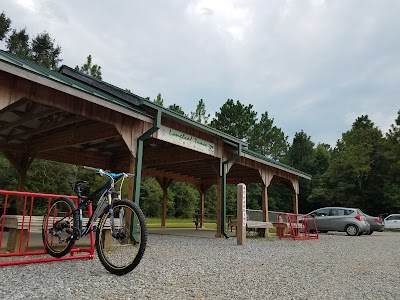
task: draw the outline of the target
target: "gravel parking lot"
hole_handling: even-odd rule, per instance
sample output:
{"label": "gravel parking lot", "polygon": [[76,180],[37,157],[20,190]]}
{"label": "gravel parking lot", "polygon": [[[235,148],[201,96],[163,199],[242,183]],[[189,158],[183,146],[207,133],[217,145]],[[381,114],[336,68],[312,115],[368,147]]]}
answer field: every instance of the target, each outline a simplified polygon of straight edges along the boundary
{"label": "gravel parking lot", "polygon": [[349,237],[341,233],[319,235],[321,239],[308,241],[248,239],[246,246],[237,246],[235,238],[227,239],[217,239],[151,234],[144,258],[137,268],[127,276],[119,277],[109,274],[102,266],[97,258],[93,260],[71,261],[0,268],[0,299],[246,299],[400,299],[400,232],[395,232],[374,233],[370,236]]}

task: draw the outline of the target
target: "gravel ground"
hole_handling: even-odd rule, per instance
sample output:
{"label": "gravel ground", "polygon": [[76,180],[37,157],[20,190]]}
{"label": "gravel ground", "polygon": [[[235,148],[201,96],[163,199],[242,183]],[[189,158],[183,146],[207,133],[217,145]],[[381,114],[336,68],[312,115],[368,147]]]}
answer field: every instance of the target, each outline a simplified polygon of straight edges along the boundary
{"label": "gravel ground", "polygon": [[82,260],[8,267],[0,267],[0,299],[204,299],[386,299],[400,299],[400,232],[383,232],[369,236],[349,237],[341,233],[320,235],[320,239],[307,241],[248,239],[246,246],[236,246],[236,239],[215,239],[151,234],[143,260],[135,270],[127,275],[120,277],[112,275],[105,270],[97,258],[93,260]]}

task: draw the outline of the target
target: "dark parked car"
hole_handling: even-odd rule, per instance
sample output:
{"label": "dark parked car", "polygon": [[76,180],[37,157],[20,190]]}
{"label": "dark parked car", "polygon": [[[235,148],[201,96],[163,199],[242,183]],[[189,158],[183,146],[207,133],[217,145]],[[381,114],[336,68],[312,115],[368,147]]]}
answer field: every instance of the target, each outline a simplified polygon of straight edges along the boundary
{"label": "dark parked car", "polygon": [[380,217],[376,217],[370,216],[364,213],[360,210],[359,209],[359,213],[365,216],[365,217],[367,221],[370,225],[370,229],[366,234],[370,235],[375,231],[377,231],[382,232],[384,229],[384,225],[383,221]]}
{"label": "dark parked car", "polygon": [[[311,212],[306,215],[312,216],[315,220],[316,225],[319,232],[337,231],[342,232],[346,232],[348,235],[353,236],[360,235],[364,233],[368,233],[370,230],[370,226],[365,217],[359,210],[355,208],[333,207],[325,207]],[[310,229],[311,230],[315,230],[312,220],[308,220],[307,223]]]}

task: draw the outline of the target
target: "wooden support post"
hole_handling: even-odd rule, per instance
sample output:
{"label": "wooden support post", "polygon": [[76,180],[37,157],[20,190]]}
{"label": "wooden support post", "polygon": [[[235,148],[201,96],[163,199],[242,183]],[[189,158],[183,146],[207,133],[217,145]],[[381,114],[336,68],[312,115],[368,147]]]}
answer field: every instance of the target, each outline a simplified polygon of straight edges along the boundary
{"label": "wooden support post", "polygon": [[204,228],[204,195],[205,195],[204,191],[200,191],[200,228]]}
{"label": "wooden support post", "polygon": [[298,195],[294,190],[293,192],[293,210],[294,214],[298,214]]}
{"label": "wooden support post", "polygon": [[[6,151],[4,153],[5,156],[13,166],[18,172],[19,174],[18,187],[18,191],[25,191],[25,187],[27,178],[27,171],[32,163],[34,158],[24,153],[13,153]],[[23,212],[23,204],[24,198],[22,197],[17,197],[16,202],[16,213],[18,214],[22,214]]]}
{"label": "wooden support post", "polygon": [[237,245],[244,245],[246,242],[246,185],[242,183],[241,183],[237,185]]}
{"label": "wooden support post", "polygon": [[217,181],[216,194],[217,192],[217,201],[216,205],[217,205],[216,209],[217,219],[216,217],[217,226],[217,230],[216,237],[221,237],[223,229],[221,226],[221,219],[222,201],[222,177],[218,176]]}
{"label": "wooden support post", "polygon": [[200,217],[199,224],[199,228],[204,228],[204,218],[205,206],[205,202],[204,197],[205,199],[205,194],[209,189],[212,185],[210,184],[200,183],[202,184],[197,184],[195,185],[200,194],[199,207],[199,213]]}
{"label": "wooden support post", "polygon": [[[262,185],[262,202],[263,218],[263,222],[269,222],[268,209],[268,198],[267,187],[263,182]],[[269,229],[267,228],[265,228],[265,237],[268,237],[269,235]]]}
{"label": "wooden support post", "polygon": [[167,209],[168,195],[168,188],[172,182],[172,179],[170,179],[166,177],[161,178],[159,177],[155,177],[156,181],[160,184],[160,186],[163,190],[162,210],[161,217],[161,228],[166,228]]}
{"label": "wooden support post", "polygon": [[[168,187],[167,186],[166,188],[164,184],[163,191],[163,198],[162,209],[162,213],[161,228],[166,228],[166,224],[167,210],[167,202],[168,198],[167,191]],[[166,179],[165,177],[164,180]]]}

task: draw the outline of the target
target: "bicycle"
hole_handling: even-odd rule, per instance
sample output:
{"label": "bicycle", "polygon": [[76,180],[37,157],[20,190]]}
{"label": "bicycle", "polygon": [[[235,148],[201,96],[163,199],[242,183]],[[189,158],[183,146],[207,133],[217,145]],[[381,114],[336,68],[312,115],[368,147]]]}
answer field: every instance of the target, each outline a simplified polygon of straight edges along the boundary
{"label": "bicycle", "polygon": [[[81,185],[88,182],[80,180],[70,182],[71,186],[78,197],[78,208],[69,197],[59,197],[52,200],[44,217],[42,228],[42,239],[47,253],[54,257],[62,257],[69,253],[77,240],[87,235],[92,231],[96,231],[95,247],[102,265],[111,273],[117,275],[124,275],[133,270],[139,263],[145,251],[147,239],[147,229],[144,215],[138,205],[131,201],[121,199],[121,192],[115,191],[115,184],[122,179],[121,188],[124,179],[134,175],[127,173],[110,173],[103,170],[90,167],[83,167],[88,170],[94,170],[99,176],[108,176],[108,181],[88,196],[82,196]],[[82,210],[96,199],[96,194],[102,192],[94,212],[90,217],[83,228],[82,224]],[[93,225],[99,217],[98,226]]]}

